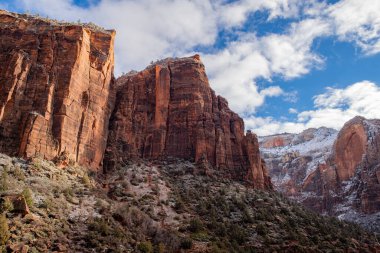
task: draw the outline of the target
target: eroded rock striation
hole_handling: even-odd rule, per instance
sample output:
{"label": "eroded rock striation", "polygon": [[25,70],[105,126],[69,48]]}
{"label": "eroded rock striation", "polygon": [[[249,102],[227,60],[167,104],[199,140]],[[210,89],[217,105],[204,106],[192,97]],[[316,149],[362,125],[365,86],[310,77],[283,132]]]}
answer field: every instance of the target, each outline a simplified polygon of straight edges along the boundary
{"label": "eroded rock striation", "polygon": [[105,31],[76,24],[60,23],[44,19],[0,11],[0,151],[7,154],[27,157],[40,155],[47,159],[53,159],[63,153],[67,154],[70,159],[91,168],[97,168],[101,166],[108,133],[108,124],[113,102],[113,73],[114,57],[113,46],[115,31]]}
{"label": "eroded rock striation", "polygon": [[187,159],[192,159],[196,162],[202,159],[232,178],[247,181],[255,187],[264,189],[271,188],[270,178],[268,177],[265,165],[260,156],[257,138],[253,133],[244,134],[244,122],[238,115],[229,109],[227,101],[223,98],[216,95],[209,85],[204,66],[200,60],[199,54],[195,56],[177,59],[168,59],[155,63],[141,72],[133,73],[120,77],[117,81],[117,94],[115,108],[110,121],[110,131],[105,160],[105,170],[112,169],[116,164],[125,162],[129,159],[139,157],[151,159],[155,159],[168,156]]}
{"label": "eroded rock striation", "polygon": [[380,224],[380,120],[368,120],[362,117],[356,117],[346,123],[339,133],[332,129],[323,128],[306,130],[300,134],[286,134],[279,136],[260,137],[260,143],[273,143],[272,138],[291,139],[290,143],[279,147],[275,145],[268,147],[263,146],[261,150],[274,184],[277,189],[307,206],[322,213],[327,213],[347,219],[365,223],[370,226]]}

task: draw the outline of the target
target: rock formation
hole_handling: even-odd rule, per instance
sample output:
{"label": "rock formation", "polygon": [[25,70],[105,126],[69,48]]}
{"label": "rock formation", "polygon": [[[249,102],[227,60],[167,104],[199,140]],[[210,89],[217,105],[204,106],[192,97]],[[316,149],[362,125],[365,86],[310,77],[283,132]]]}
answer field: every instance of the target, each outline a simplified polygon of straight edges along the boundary
{"label": "rock formation", "polygon": [[255,188],[271,188],[271,184],[259,152],[257,137],[251,133],[244,135],[244,123],[240,117],[229,109],[227,101],[218,95],[210,88],[204,67],[199,56],[176,59],[168,59],[155,63],[141,72],[128,74],[119,78],[116,82],[117,88],[117,94],[115,108],[110,121],[110,132],[105,159],[105,170],[112,169],[116,164],[124,162],[131,158],[141,157],[151,159],[155,159],[167,156],[188,159],[192,159],[196,162],[201,159],[205,159],[214,167],[224,172],[231,178],[249,181]]}
{"label": "rock formation", "polygon": [[98,168],[102,162],[108,131],[108,120],[112,110],[113,92],[113,72],[114,58],[113,53],[114,31],[106,31],[82,25],[56,22],[50,20],[0,11],[0,151],[7,154],[27,157],[40,155],[47,159],[53,159],[63,153],[68,154],[70,159],[91,168]]}
{"label": "rock formation", "polygon": [[363,213],[372,214],[380,211],[380,180],[379,176],[380,172],[380,120],[367,120],[362,117],[356,117],[346,123],[340,132],[334,146],[334,153],[332,165],[335,166],[338,182],[346,186],[345,193],[349,195],[353,199],[352,204]]}
{"label": "rock formation", "polygon": [[[362,117],[356,117],[346,123],[339,133],[331,129],[322,128],[318,129],[309,129],[300,134],[290,134],[280,135],[283,140],[291,139],[290,143],[281,147],[275,145],[264,147],[261,150],[274,184],[277,189],[307,206],[322,213],[326,213],[365,223],[367,218],[372,218],[379,215],[380,207],[380,120],[367,120]],[[260,143],[274,143],[273,138],[279,139],[279,136],[270,136],[268,137],[260,137]]]}
{"label": "rock formation", "polygon": [[[109,121],[115,102],[115,94],[113,76],[113,45],[115,32],[104,30],[94,26],[56,22],[52,20],[0,11],[0,151],[10,155],[27,157],[40,156],[49,160],[55,159],[61,165],[72,161],[93,169],[101,168],[108,136],[107,157],[104,161],[106,170],[127,159],[140,157],[150,159],[154,159],[168,156],[206,162],[223,172],[229,177],[250,182],[256,188],[271,188],[271,184],[265,168],[265,163],[261,160],[256,136],[250,133],[245,136],[243,120],[228,108],[228,103],[224,98],[215,95],[208,83],[204,68],[198,56],[188,58],[165,60],[149,67],[141,72],[119,78],[116,105],[111,121]],[[108,137],[109,122],[111,131]]]}

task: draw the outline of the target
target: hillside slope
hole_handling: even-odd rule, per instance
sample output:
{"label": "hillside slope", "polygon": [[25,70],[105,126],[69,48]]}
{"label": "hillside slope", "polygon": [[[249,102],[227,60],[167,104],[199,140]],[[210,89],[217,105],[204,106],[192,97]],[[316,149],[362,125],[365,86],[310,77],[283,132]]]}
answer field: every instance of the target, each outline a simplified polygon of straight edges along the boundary
{"label": "hillside slope", "polygon": [[[128,164],[106,177],[95,177],[87,175],[83,168],[72,165],[62,168],[39,158],[27,161],[0,155],[1,188],[1,208],[4,213],[10,237],[5,246],[11,252],[154,252],[200,252],[325,252],[338,249],[353,252],[375,252],[380,249],[374,236],[364,231],[356,225],[339,221],[334,218],[322,217],[305,209],[274,192],[268,192],[252,189],[233,181],[204,175],[199,165],[180,160],[163,161],[155,164],[144,161]],[[13,196],[24,199],[29,208],[21,208]],[[0,238],[4,238],[6,232],[3,218],[0,222]]]}

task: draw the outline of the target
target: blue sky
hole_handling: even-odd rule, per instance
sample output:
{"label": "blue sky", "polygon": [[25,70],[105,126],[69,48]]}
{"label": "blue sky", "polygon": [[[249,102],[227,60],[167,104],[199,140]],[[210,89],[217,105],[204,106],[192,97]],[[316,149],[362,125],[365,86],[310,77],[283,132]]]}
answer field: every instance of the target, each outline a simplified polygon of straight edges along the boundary
{"label": "blue sky", "polygon": [[245,119],[246,129],[251,129],[260,135],[273,134],[283,132],[299,132],[307,128],[325,126],[338,129],[348,120],[358,114],[370,118],[380,118],[380,0],[346,0],[334,1],[312,0],[246,0],[234,1],[212,0],[45,0],[0,0],[0,7],[11,11],[36,13],[60,20],[92,22],[117,31],[116,44],[116,61],[115,72],[117,76],[132,69],[141,70],[152,61],[167,57],[177,57],[200,53],[208,74],[212,88],[219,94],[227,98],[231,108],[237,112]]}

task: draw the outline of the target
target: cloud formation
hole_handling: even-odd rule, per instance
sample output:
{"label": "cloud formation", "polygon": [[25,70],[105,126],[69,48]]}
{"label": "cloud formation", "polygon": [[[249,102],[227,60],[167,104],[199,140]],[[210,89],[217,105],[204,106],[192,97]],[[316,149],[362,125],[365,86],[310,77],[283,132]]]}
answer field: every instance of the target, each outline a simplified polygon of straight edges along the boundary
{"label": "cloud formation", "polygon": [[332,6],[328,9],[328,14],[335,29],[335,33],[341,40],[354,42],[367,54],[375,54],[380,52],[380,1],[374,0],[369,0],[365,1],[359,0],[343,0]]}
{"label": "cloud formation", "polygon": [[324,126],[336,129],[340,129],[348,120],[358,115],[368,118],[380,118],[380,85],[374,83],[369,81],[363,81],[352,84],[345,88],[340,89],[328,87],[325,93],[317,95],[313,98],[314,102],[314,110],[303,111],[299,113],[293,108],[288,109],[292,113],[297,113],[297,122],[279,121],[270,117],[265,118],[255,117],[250,117],[245,120],[248,129],[251,129],[259,135],[268,135],[278,133],[287,132],[296,133],[308,128],[316,128]]}

